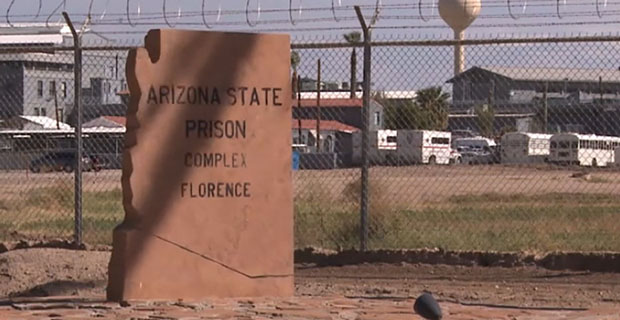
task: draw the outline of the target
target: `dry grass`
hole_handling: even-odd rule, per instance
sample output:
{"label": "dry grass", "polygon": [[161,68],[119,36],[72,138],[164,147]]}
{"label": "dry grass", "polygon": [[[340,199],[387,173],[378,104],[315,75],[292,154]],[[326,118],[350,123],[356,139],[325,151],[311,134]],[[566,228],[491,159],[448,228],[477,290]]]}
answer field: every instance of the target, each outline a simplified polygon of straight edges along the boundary
{"label": "dry grass", "polygon": [[[593,251],[604,250],[620,251],[620,171],[594,171],[589,180],[570,177],[575,171],[495,166],[415,166],[417,167],[371,168],[369,191],[369,231],[372,248],[408,248],[435,247],[470,250],[528,251],[571,250]],[[360,233],[359,196],[359,169],[325,171],[297,171],[293,173],[295,197],[295,233],[297,246],[302,247],[310,245],[341,249],[359,246]],[[71,175],[23,175],[0,173],[0,236],[15,231],[36,236],[71,236],[73,232],[73,187]],[[121,202],[120,171],[111,171],[100,175],[85,174],[84,213],[84,236],[88,243],[109,243],[113,229],[121,220],[124,215]]]}
{"label": "dry grass", "polygon": [[[61,182],[54,185],[33,189],[20,197],[2,201],[3,207],[0,213],[0,220],[4,222],[0,226],[0,233],[5,235],[14,231],[34,238],[45,237],[72,237],[74,230],[74,197],[73,186]],[[83,233],[85,242],[95,244],[111,242],[112,230],[122,219],[124,215],[122,208],[120,188],[114,190],[97,192],[93,191],[84,191],[83,196]]]}

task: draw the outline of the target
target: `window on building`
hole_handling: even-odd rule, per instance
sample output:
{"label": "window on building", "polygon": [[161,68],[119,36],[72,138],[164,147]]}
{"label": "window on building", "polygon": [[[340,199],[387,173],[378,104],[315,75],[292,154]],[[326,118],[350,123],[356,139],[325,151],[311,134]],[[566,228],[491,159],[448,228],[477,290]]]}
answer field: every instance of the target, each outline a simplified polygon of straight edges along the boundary
{"label": "window on building", "polygon": [[43,97],[43,82],[44,81],[40,80],[38,81],[37,82],[37,96],[39,97]]}
{"label": "window on building", "polygon": [[374,123],[376,126],[380,126],[381,124],[381,114],[378,110],[377,112],[374,112]]}
{"label": "window on building", "polygon": [[56,82],[54,81],[50,81],[49,84],[49,96],[51,97],[55,96],[56,92]]}
{"label": "window on building", "polygon": [[105,82],[104,85],[104,92],[105,94],[109,94],[111,90],[111,86],[109,82]]}
{"label": "window on building", "polygon": [[62,99],[67,97],[67,83],[63,81],[60,85],[60,91]]}
{"label": "window on building", "polygon": [[63,120],[64,122],[64,110],[61,108],[59,108],[57,112],[57,119],[62,122]]}
{"label": "window on building", "polygon": [[43,116],[47,116],[46,108],[41,108],[40,115]]}
{"label": "window on building", "polygon": [[36,116],[40,116],[40,109],[38,108],[34,108],[34,115]]}

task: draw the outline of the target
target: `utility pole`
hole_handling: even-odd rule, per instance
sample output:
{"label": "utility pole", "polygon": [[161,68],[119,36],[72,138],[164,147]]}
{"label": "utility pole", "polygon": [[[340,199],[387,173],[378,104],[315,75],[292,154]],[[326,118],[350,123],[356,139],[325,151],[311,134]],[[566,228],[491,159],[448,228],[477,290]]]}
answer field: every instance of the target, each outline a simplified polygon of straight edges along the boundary
{"label": "utility pole", "polygon": [[62,12],[64,18],[71,31],[74,42],[74,109],[76,110],[77,117],[75,130],[76,142],[75,184],[74,199],[74,240],[76,248],[82,247],[82,150],[83,146],[82,135],[82,117],[83,119],[81,82],[82,78],[82,60],[81,37],[77,32],[67,12]]}
{"label": "utility pole", "polygon": [[543,133],[547,133],[548,123],[548,101],[547,97],[548,93],[548,82],[545,82],[543,96]]}
{"label": "utility pole", "polygon": [[302,134],[302,130],[301,109],[301,83],[300,78],[301,78],[298,74],[296,83],[297,89],[297,107],[298,115],[297,113],[298,129],[299,144],[303,143]]}
{"label": "utility pole", "polygon": [[[369,163],[368,159],[369,143],[369,117],[370,95],[371,71],[371,36],[370,29],[366,22],[359,6],[354,6],[355,10],[363,32],[363,47],[364,51],[363,72],[363,88],[362,121],[362,127],[361,182],[360,209],[360,251],[366,251],[368,246],[369,229],[368,225],[369,183]],[[378,11],[373,21],[378,16]]]}
{"label": "utility pole", "polygon": [[321,61],[322,60],[318,59],[317,64],[317,96],[316,100],[317,104],[316,113],[316,152],[320,152],[320,131],[321,109],[321,96],[320,98],[321,90]]}

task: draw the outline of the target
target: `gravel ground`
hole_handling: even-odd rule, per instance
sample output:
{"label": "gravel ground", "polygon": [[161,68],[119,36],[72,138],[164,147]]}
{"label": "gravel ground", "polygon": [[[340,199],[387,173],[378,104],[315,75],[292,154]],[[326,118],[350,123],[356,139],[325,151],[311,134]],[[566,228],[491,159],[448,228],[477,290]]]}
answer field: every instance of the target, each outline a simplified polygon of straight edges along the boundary
{"label": "gravel ground", "polygon": [[[33,319],[50,314],[64,316],[69,312],[76,318],[84,317],[86,310],[103,318],[137,318],[135,312],[151,312],[150,316],[188,312],[206,319],[268,319],[282,317],[289,319],[387,319],[412,319],[411,306],[416,297],[425,290],[433,292],[452,319],[611,319],[620,312],[620,273],[606,273],[553,271],[535,267],[500,268],[413,264],[364,264],[336,267],[317,267],[313,265],[296,265],[296,298],[275,301],[262,299],[238,301],[209,302],[200,307],[180,306],[172,302],[149,306],[135,305],[125,308],[104,303],[107,265],[110,252],[78,251],[45,248],[8,251],[0,255],[0,297],[10,298],[9,303],[0,304],[0,318]],[[58,305],[53,297],[58,297],[62,303]],[[270,308],[271,313],[264,311]]]}
{"label": "gravel ground", "polygon": [[105,294],[105,284],[107,280],[107,265],[110,256],[110,252],[84,251],[76,251],[44,248],[38,249],[15,250],[0,254],[0,297],[19,296],[101,296]]}

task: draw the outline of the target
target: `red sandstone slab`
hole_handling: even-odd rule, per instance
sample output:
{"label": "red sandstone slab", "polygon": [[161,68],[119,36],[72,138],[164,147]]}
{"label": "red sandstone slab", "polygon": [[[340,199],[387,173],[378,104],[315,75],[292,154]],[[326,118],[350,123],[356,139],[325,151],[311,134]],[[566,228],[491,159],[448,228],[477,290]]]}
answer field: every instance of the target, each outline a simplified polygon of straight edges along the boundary
{"label": "red sandstone slab", "polygon": [[290,41],[288,36],[175,30],[156,30],[148,33],[144,47],[131,51],[127,63],[127,75],[131,97],[127,117],[126,148],[124,152],[122,181],[125,221],[114,230],[112,255],[109,268],[108,299],[116,301],[139,299],[175,299],[198,300],[210,297],[286,296],[293,295],[293,237],[291,160]]}

